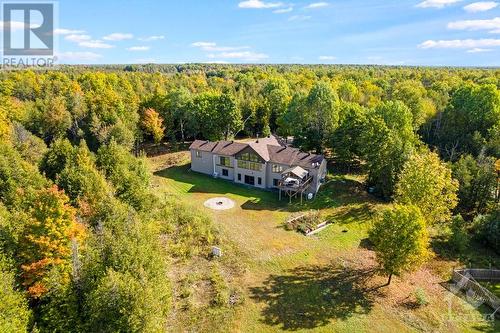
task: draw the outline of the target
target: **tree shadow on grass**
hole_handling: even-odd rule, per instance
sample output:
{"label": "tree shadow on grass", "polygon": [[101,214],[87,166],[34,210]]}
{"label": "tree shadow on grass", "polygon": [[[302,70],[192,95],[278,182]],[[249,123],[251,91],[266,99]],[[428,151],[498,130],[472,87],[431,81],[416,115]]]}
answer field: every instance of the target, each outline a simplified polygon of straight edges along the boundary
{"label": "tree shadow on grass", "polygon": [[271,275],[261,287],[250,288],[251,298],[257,301],[267,303],[262,312],[263,317],[262,322],[268,325],[277,326],[284,330],[312,329],[318,327],[327,325],[332,319],[344,320],[356,314],[366,314],[370,312],[373,306],[375,296],[379,295],[378,289],[369,287],[369,279],[376,272],[372,269],[358,269],[337,267],[329,265],[325,266],[300,267],[290,270],[284,275]]}
{"label": "tree shadow on grass", "polygon": [[364,223],[368,222],[372,220],[375,214],[375,209],[373,204],[369,203],[364,203],[360,204],[355,204],[347,205],[340,207],[331,214],[325,217],[325,219],[333,223],[341,225],[349,224],[354,223]]}
{"label": "tree shadow on grass", "polygon": [[174,181],[191,185],[188,190],[188,193],[202,193],[218,195],[222,196],[226,194],[231,194],[248,198],[248,199],[241,207],[246,210],[273,210],[286,207],[288,202],[278,200],[278,193],[272,191],[255,188],[241,184],[237,184],[228,180],[217,178],[217,179],[210,176],[195,172],[189,170],[189,164],[184,165],[177,165],[155,172],[156,176],[172,179]]}

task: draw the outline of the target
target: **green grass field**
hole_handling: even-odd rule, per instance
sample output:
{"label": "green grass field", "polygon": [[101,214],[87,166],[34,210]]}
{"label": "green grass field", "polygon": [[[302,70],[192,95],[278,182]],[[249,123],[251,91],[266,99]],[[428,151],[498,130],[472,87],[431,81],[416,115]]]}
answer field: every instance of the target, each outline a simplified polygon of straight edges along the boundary
{"label": "green grass field", "polygon": [[[193,286],[189,294],[192,301],[187,309],[175,304],[171,322],[172,331],[207,331],[266,332],[286,331],[341,332],[493,332],[499,329],[482,320],[481,311],[475,310],[460,298],[452,295],[441,285],[446,279],[438,273],[449,272],[456,262],[437,258],[418,271],[395,279],[390,287],[378,288],[385,283],[385,277],[375,274],[375,257],[367,241],[367,231],[376,211],[386,205],[366,193],[358,178],[345,176],[330,177],[316,199],[303,205],[278,200],[278,194],[245,187],[189,171],[188,154],[181,152],[156,157],[149,159],[155,171],[154,184],[158,194],[182,201],[196,210],[200,210],[212,217],[220,238],[219,245],[226,254],[215,263],[207,259],[199,258],[190,263],[172,264],[176,269],[173,278],[180,286],[174,287],[181,290],[187,278]],[[208,292],[202,281],[215,264],[230,289],[238,291],[240,305],[217,310],[209,309],[202,301]],[[293,212],[318,209],[323,217],[334,223],[320,233],[309,237],[284,229],[283,223]],[[213,211],[202,206],[204,201],[215,196],[227,196],[236,202],[235,208],[225,211]],[[420,307],[416,305],[414,293],[417,288],[424,289],[430,304]]]}

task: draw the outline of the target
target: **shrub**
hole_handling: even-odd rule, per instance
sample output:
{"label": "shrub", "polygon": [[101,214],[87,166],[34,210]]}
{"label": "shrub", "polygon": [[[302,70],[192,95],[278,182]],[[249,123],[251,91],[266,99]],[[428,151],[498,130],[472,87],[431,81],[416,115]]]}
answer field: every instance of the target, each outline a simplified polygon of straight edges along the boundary
{"label": "shrub", "polygon": [[32,314],[28,308],[28,303],[22,292],[16,291],[15,276],[14,272],[4,256],[0,252],[0,332],[27,332],[27,328]]}
{"label": "shrub", "polygon": [[452,218],[451,226],[450,227],[451,233],[448,241],[452,248],[458,252],[461,253],[465,251],[469,243],[469,237],[467,231],[466,225],[466,221],[462,217],[461,215],[457,215]]}
{"label": "shrub", "polygon": [[487,215],[480,215],[475,218],[473,224],[477,232],[480,239],[484,241],[494,250],[498,253],[500,253],[500,208]]}
{"label": "shrub", "polygon": [[428,304],[429,303],[427,294],[426,293],[422,288],[417,288],[414,292],[415,300],[416,298],[416,303],[420,306],[424,306]]}
{"label": "shrub", "polygon": [[228,305],[229,297],[229,289],[227,284],[220,272],[219,266],[213,266],[210,277],[210,281],[213,288],[214,293],[212,301],[213,305],[221,307]]}

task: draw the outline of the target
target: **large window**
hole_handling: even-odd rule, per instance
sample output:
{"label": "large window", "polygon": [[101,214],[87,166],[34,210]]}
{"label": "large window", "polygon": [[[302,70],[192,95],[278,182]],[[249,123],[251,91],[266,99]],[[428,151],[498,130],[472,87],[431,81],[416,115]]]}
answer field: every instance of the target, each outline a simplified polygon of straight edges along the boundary
{"label": "large window", "polygon": [[257,171],[261,171],[262,165],[259,163],[251,162],[242,160],[238,160],[238,168],[247,169]]}
{"label": "large window", "polygon": [[230,163],[230,159],[231,158],[227,157],[220,156],[220,165],[229,167],[231,166]]}
{"label": "large window", "polygon": [[272,172],[275,173],[279,173],[283,172],[283,168],[282,166],[277,164],[273,164],[272,167]]}
{"label": "large window", "polygon": [[246,161],[259,162],[259,159],[257,155],[250,153],[244,153],[240,155],[240,159]]}

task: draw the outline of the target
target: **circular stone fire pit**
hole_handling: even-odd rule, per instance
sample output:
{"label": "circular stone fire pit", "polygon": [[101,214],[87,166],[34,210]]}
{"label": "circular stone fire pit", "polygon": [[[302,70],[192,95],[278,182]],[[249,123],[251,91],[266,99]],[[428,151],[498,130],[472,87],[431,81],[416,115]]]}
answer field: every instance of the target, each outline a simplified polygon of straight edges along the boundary
{"label": "circular stone fire pit", "polygon": [[205,207],[215,210],[225,210],[233,208],[235,204],[234,201],[228,198],[224,197],[215,197],[217,198],[212,198],[205,201],[204,204]]}

